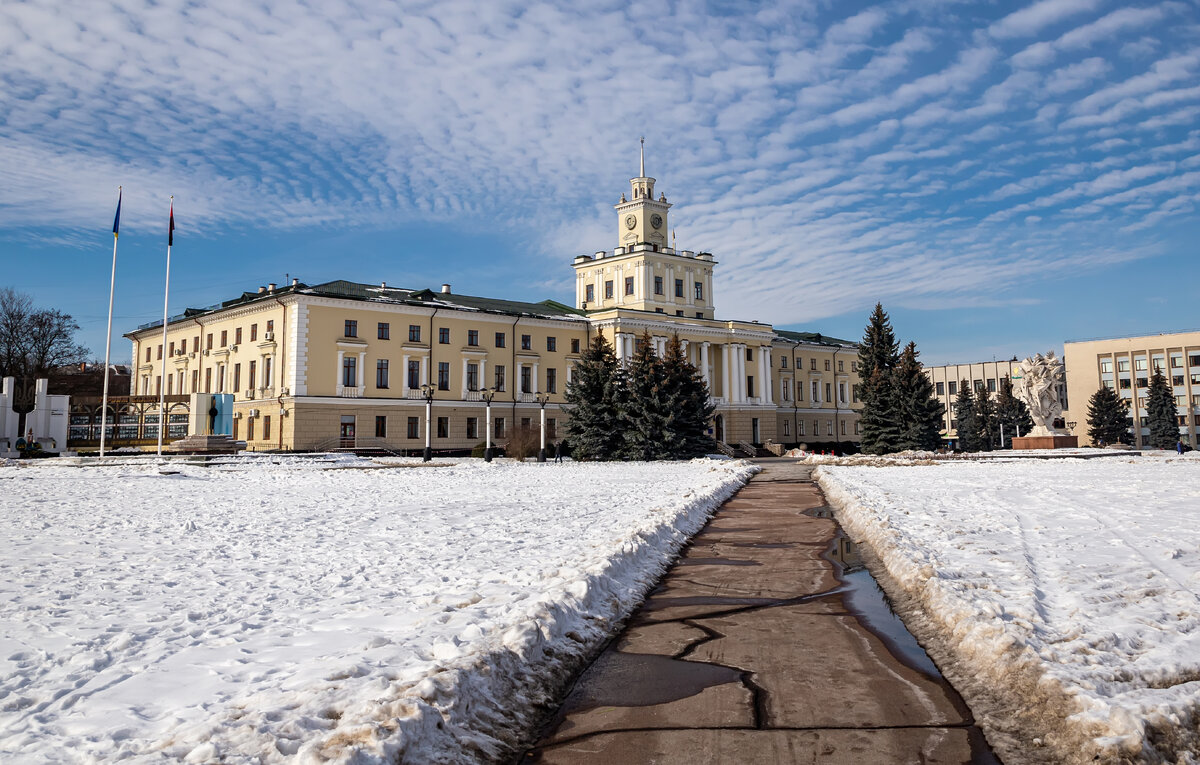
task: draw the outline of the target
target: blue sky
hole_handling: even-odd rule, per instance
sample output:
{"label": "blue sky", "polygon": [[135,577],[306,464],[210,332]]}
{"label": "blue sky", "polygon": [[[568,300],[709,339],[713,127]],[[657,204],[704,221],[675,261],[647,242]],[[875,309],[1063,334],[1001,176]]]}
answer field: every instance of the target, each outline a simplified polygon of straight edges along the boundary
{"label": "blue sky", "polygon": [[[679,247],[715,253],[717,314],[857,339],[876,300],[884,302],[902,339],[916,339],[927,363],[981,360],[1060,347],[1064,339],[1200,327],[1195,291],[1200,279],[1200,8],[1195,1],[1038,0],[1019,3],[904,1],[876,4],[841,2],[376,2],[264,3],[239,0],[67,3],[7,1],[0,8],[0,282],[75,315],[88,345],[102,356],[116,189],[125,186],[114,335],[161,316],[168,195],[176,195],[171,311],[213,303],[290,275],[312,283],[338,278],[422,288],[450,281],[458,293],[573,302],[571,257],[615,245],[614,204],[637,170],[638,136],[646,136],[647,170],[669,198]],[[114,358],[128,357],[128,345],[118,338]]]}

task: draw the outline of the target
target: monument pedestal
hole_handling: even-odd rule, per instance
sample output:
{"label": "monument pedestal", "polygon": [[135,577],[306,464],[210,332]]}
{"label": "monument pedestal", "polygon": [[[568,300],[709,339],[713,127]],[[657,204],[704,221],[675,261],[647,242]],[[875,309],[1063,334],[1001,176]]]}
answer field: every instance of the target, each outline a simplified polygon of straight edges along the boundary
{"label": "monument pedestal", "polygon": [[1012,437],[1012,450],[1052,449],[1065,448],[1078,448],[1078,437],[1069,435],[1037,435],[1039,436]]}

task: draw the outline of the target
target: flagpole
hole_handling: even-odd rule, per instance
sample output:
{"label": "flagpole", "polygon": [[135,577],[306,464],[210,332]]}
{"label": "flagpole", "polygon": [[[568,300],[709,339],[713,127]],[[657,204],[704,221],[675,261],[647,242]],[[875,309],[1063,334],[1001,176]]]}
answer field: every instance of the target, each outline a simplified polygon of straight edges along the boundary
{"label": "flagpole", "polygon": [[119,185],[119,198],[116,216],[114,223],[114,240],[108,312],[103,388],[100,430],[100,449],[99,456],[103,458],[105,450],[107,423],[107,408],[109,385],[109,372],[113,307],[113,299],[115,288],[115,274],[122,187]]}
{"label": "flagpole", "polygon": [[162,353],[159,392],[159,422],[158,433],[157,454],[160,458],[162,454],[167,417],[165,406],[165,393],[167,381],[166,366],[167,361],[168,311],[168,304],[170,269],[171,250],[173,239],[173,195],[171,195],[171,207],[168,243],[166,261],[166,279],[164,291],[163,329],[162,336]]}

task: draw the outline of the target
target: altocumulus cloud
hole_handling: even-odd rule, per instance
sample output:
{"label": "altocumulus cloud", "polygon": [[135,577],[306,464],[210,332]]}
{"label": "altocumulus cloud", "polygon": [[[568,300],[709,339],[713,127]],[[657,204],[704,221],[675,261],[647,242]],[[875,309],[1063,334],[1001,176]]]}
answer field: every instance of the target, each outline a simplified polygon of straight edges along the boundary
{"label": "altocumulus cloud", "polygon": [[[720,12],[697,3],[370,2],[272,3],[225,0],[76,4],[41,1],[0,5],[0,229],[71,242],[67,227],[108,214],[117,181],[129,189],[129,227],[160,224],[140,217],[135,201],[186,188],[192,225],[216,234],[223,226],[391,226],[420,221],[523,230],[552,197],[566,215],[533,248],[558,258],[610,245],[611,203],[634,168],[637,135],[648,136],[650,171],[677,204],[680,247],[712,249],[725,262],[722,307],[731,314],[764,316],[780,324],[805,321],[882,300],[961,306],[1055,269],[1087,268],[1161,252],[1173,244],[1151,233],[1196,215],[1200,51],[1194,5],[1167,1],[1118,7],[1102,0],[1045,0],[1001,9],[981,4],[910,0],[851,10],[821,2],[720,3]],[[779,275],[803,273],[803,294]]]}

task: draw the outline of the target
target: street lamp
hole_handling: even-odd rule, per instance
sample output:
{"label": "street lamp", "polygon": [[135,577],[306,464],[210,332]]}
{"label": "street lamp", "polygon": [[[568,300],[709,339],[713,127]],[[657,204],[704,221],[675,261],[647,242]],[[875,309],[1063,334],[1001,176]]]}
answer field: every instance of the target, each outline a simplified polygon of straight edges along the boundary
{"label": "street lamp", "polygon": [[434,397],[436,389],[434,385],[427,383],[421,386],[420,390],[422,395],[426,402],[426,412],[425,443],[423,461],[427,462],[431,461],[432,456],[431,443],[431,415],[432,401]]}
{"label": "street lamp", "polygon": [[485,423],[485,449],[484,456],[485,462],[491,462],[493,457],[491,442],[491,423],[490,408],[497,391],[492,389],[484,388],[480,390],[481,397],[484,401],[486,406]]}
{"label": "street lamp", "polygon": [[545,408],[550,398],[549,393],[543,393],[537,392],[534,398],[541,408],[540,423],[540,448],[538,458],[539,463],[546,463],[546,421]]}

